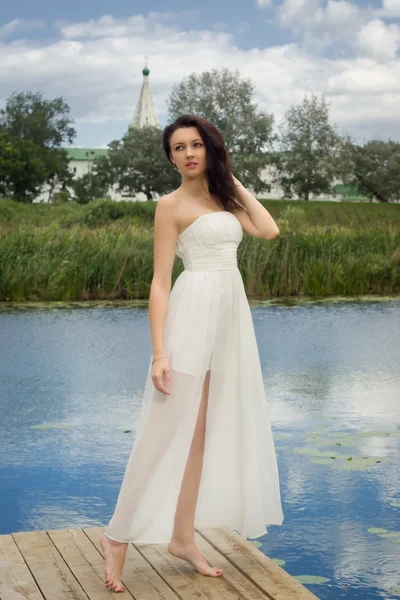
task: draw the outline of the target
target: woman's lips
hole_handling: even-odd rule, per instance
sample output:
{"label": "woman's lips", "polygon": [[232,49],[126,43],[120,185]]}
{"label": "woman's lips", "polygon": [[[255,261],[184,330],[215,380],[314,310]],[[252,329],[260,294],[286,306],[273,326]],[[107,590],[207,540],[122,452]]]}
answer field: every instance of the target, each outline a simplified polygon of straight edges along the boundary
{"label": "woman's lips", "polygon": [[186,166],[186,167],[191,169],[196,167],[199,165],[196,163],[190,163],[184,166]]}

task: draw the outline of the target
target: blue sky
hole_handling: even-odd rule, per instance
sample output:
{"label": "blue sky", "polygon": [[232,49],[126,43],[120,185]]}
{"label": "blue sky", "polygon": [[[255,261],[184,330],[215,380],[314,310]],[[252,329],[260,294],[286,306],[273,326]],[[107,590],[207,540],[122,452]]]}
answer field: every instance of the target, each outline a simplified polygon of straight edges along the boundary
{"label": "blue sky", "polygon": [[286,110],[310,92],[324,94],[331,105],[332,119],[359,142],[370,138],[400,139],[400,0],[376,0],[372,2],[345,0],[251,0],[236,2],[204,0],[198,4],[172,0],[167,5],[162,1],[132,2],[121,0],[50,2],[46,0],[15,0],[0,6],[0,106],[13,90],[41,90],[46,97],[64,96],[70,105],[78,133],[76,146],[103,146],[122,135],[132,117],[142,81],[143,55],[149,55],[150,82],[161,126],[167,123],[166,100],[173,85],[189,74],[223,66],[239,70],[241,76],[251,78],[256,88],[256,99],[261,109],[274,113],[277,126]]}

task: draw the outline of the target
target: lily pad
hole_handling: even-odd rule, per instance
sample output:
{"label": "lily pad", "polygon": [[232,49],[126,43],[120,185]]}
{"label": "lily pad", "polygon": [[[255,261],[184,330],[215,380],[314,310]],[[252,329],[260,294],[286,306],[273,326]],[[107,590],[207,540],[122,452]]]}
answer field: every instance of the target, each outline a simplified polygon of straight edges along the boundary
{"label": "lily pad", "polygon": [[330,581],[330,579],[324,577],[308,575],[299,575],[293,577],[298,580],[300,583],[309,584],[320,584],[325,583]]}
{"label": "lily pad", "polygon": [[396,429],[391,431],[378,431],[362,432],[357,434],[358,436],[363,438],[368,437],[366,438],[373,437],[386,437],[391,438],[398,437],[399,433]]}
{"label": "lily pad", "polygon": [[317,448],[309,447],[305,446],[307,447],[297,447],[293,449],[293,452],[299,454],[308,454],[313,456],[324,457],[339,458],[339,459],[343,456],[339,454],[334,452],[328,451],[322,451]]}
{"label": "lily pad", "polygon": [[379,528],[368,528],[368,532],[376,534],[387,533],[388,531],[387,529]]}
{"label": "lily pad", "polygon": [[327,439],[319,438],[306,438],[305,442],[314,443],[319,446],[326,446],[324,447],[333,446],[353,446],[357,443],[350,437],[335,437]]}
{"label": "lily pad", "polygon": [[378,534],[379,537],[384,538],[389,538],[396,537],[400,538],[400,532],[384,532],[386,533],[382,533]]}
{"label": "lily pad", "polygon": [[386,457],[365,457],[353,456],[344,461],[334,462],[331,466],[332,468],[344,470],[353,471],[367,470],[374,467],[384,461]]}
{"label": "lily pad", "polygon": [[400,501],[394,501],[396,502],[392,502],[391,501],[390,506],[396,507],[400,507]]}
{"label": "lily pad", "polygon": [[247,540],[249,541],[256,547],[258,548],[262,546],[262,542],[261,542],[257,540]]}
{"label": "lily pad", "polygon": [[30,429],[69,429],[74,428],[74,425],[70,424],[62,423],[41,423],[43,424],[34,425],[30,426]]}
{"label": "lily pad", "polygon": [[274,558],[270,559],[273,560],[277,565],[282,567],[283,566],[286,564],[286,561],[280,559]]}
{"label": "lily pad", "polygon": [[386,592],[392,595],[400,596],[400,588],[391,588]]}
{"label": "lily pad", "polygon": [[333,459],[329,458],[317,457],[313,457],[315,458],[310,458],[310,462],[314,464],[330,465],[331,464]]}

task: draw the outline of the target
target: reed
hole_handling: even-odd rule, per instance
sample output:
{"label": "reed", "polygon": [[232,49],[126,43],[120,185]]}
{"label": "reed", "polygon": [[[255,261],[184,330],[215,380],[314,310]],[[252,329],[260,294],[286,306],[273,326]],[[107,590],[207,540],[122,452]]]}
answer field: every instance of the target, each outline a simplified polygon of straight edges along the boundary
{"label": "reed", "polygon": [[[154,203],[112,203],[104,201],[84,206],[29,206],[0,201],[0,301],[40,301],[138,299],[148,299],[153,271],[153,233]],[[370,219],[357,219],[350,210],[341,223],[332,218],[332,210],[342,209],[341,203],[330,209],[315,201],[311,207],[301,203],[276,201],[264,203],[276,220],[281,232],[277,239],[267,241],[245,236],[238,250],[238,261],[248,298],[259,299],[297,297],[301,296],[315,298],[372,294],[391,295],[400,293],[400,206],[366,205],[361,208],[370,210]],[[172,276],[173,282],[184,267],[177,257]],[[319,221],[314,221],[317,211],[325,212],[327,216],[319,215]]]}

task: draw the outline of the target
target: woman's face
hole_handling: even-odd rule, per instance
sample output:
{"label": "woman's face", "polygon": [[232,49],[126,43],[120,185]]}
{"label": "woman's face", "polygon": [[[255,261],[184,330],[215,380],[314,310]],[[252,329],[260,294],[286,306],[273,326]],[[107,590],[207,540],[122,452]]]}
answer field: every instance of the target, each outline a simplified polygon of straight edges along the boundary
{"label": "woman's face", "polygon": [[207,167],[206,150],[204,143],[197,128],[193,126],[191,127],[183,127],[178,129],[172,134],[170,139],[171,159],[183,176],[193,178],[197,177],[205,171]]}

